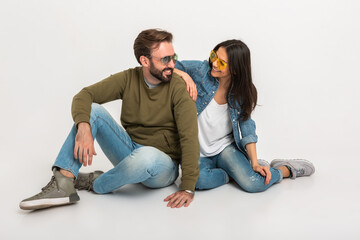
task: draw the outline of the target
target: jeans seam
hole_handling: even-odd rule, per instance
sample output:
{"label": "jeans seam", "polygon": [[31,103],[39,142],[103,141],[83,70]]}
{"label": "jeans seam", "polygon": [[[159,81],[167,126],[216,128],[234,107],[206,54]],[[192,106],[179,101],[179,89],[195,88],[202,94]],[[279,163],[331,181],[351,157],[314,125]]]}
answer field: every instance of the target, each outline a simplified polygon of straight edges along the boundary
{"label": "jeans seam", "polygon": [[225,183],[228,183],[230,181],[229,176],[224,169]]}
{"label": "jeans seam", "polygon": [[78,174],[75,173],[72,168],[76,160],[74,160],[72,164],[71,163],[70,167],[66,167],[60,166],[59,164],[55,164],[52,166],[52,170],[54,168],[57,168],[65,170],[70,172],[74,175],[75,179],[77,178]]}
{"label": "jeans seam", "polygon": [[[131,151],[135,150],[131,147],[125,142],[123,140],[120,136],[105,119],[100,116],[95,116],[97,117],[93,120],[91,125],[92,125],[99,119],[103,120],[104,123],[109,127],[122,143],[128,147],[130,151]],[[128,134],[125,129],[124,130],[126,134]],[[129,135],[128,135],[130,139],[131,139]]]}
{"label": "jeans seam", "polygon": [[279,183],[283,180],[283,175],[281,170],[279,169],[275,169],[278,170],[280,177],[279,175],[279,180],[276,182]]}

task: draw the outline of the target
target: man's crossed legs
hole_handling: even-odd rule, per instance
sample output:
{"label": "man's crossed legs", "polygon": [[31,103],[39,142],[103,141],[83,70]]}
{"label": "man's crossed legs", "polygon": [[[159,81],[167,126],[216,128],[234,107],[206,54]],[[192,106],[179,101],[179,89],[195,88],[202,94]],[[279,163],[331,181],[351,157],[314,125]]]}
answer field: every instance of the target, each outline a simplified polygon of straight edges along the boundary
{"label": "man's crossed legs", "polygon": [[[82,179],[87,176],[94,179],[89,179],[89,183],[93,185],[88,187],[95,192],[101,194],[111,192],[127,184],[134,183],[141,183],[150,188],[158,188],[165,187],[174,183],[178,176],[178,164],[173,161],[167,154],[153,147],[145,146],[133,142],[130,137],[126,132],[111,116],[103,107],[97,104],[92,104],[90,123],[92,136],[96,139],[104,153],[115,167],[103,174],[82,174]],[[71,172],[77,179],[81,165],[80,161],[74,158],[75,137],[77,133],[77,129],[74,125],[71,131],[62,147],[58,156],[53,166],[54,175],[48,185],[44,187],[40,193],[30,198],[23,200],[20,204],[20,208],[27,210],[32,210],[73,203],[80,199],[74,187],[74,179],[62,175],[59,170],[62,169]]]}

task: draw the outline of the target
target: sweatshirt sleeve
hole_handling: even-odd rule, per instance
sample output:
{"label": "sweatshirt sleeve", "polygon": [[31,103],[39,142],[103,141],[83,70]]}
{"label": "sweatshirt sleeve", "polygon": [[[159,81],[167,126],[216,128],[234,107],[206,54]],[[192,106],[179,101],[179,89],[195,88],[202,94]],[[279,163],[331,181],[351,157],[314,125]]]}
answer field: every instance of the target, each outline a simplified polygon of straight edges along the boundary
{"label": "sweatshirt sleeve", "polygon": [[73,119],[76,125],[81,122],[88,122],[89,124],[90,118],[91,108],[91,104],[94,103],[102,104],[108,102],[118,99],[122,99],[122,97],[127,81],[129,77],[127,71],[125,71],[113,75],[97,83],[90,86],[84,88],[77,94],[73,98],[71,110]]}
{"label": "sweatshirt sleeve", "polygon": [[199,172],[198,160],[200,155],[200,148],[198,140],[198,134],[197,115],[195,102],[191,99],[186,89],[185,83],[181,81],[177,86],[176,92],[173,99],[174,105],[174,114],[177,127],[180,139],[181,151],[181,159],[182,179],[181,190],[190,190],[194,191],[197,180],[198,180]]}

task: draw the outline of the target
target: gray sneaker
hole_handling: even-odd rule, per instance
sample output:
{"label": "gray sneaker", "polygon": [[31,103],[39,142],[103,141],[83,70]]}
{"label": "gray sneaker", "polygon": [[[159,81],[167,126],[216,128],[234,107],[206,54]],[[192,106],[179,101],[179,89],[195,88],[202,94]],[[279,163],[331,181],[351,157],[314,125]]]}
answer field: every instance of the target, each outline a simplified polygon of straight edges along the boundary
{"label": "gray sneaker", "polygon": [[44,187],[43,187],[41,192],[35,195],[20,202],[19,207],[24,210],[33,210],[46,208],[63,205],[74,203],[80,200],[80,199],[74,187],[74,180],[61,174],[59,170],[53,169],[53,175],[49,183]]}
{"label": "gray sneaker", "polygon": [[77,178],[74,183],[75,188],[79,190],[83,190],[94,191],[93,188],[93,184],[96,178],[100,176],[100,175],[104,173],[101,171],[94,171],[96,172],[86,173],[79,173]]}
{"label": "gray sneaker", "polygon": [[282,166],[286,166],[290,167],[291,173],[292,174],[291,179],[295,179],[295,178],[304,176],[308,176],[312,175],[315,171],[315,168],[313,164],[309,161],[302,159],[276,159],[271,162],[271,167],[274,168],[278,168]]}
{"label": "gray sneaker", "polygon": [[270,165],[266,160],[262,159],[256,159],[258,160],[258,164],[261,166],[271,167],[270,166]]}

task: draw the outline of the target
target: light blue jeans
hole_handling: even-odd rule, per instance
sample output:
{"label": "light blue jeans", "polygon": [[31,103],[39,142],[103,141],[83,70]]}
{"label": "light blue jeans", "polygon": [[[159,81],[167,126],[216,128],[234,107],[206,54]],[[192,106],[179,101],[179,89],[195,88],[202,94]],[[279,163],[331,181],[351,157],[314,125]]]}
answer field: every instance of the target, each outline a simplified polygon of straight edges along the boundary
{"label": "light blue jeans", "polygon": [[[101,148],[114,167],[110,170],[99,176],[94,182],[93,188],[96,193],[109,193],[127,184],[134,183],[141,183],[146,186],[152,188],[158,188],[165,187],[174,183],[178,176],[178,164],[173,161],[167,154],[153,147],[140,145],[133,141],[123,128],[121,127],[101,105],[93,103],[92,105],[90,122],[92,135],[94,139],[98,142]],[[69,171],[77,178],[79,170],[82,165],[74,156],[75,137],[77,133],[77,129],[74,125],[71,131],[61,149],[53,166]]]}
{"label": "light blue jeans", "polygon": [[242,152],[237,147],[234,142],[228,146],[220,153],[211,157],[200,157],[199,162],[200,174],[196,185],[196,189],[207,189],[216,188],[229,182],[229,174],[243,190],[253,193],[265,191],[268,188],[274,184],[279,182],[283,179],[282,173],[279,169],[269,168],[272,176],[269,184],[265,185],[265,177],[254,171],[251,166],[250,162]]}

